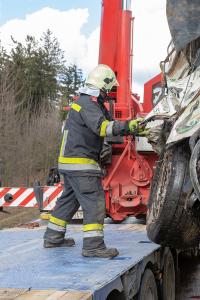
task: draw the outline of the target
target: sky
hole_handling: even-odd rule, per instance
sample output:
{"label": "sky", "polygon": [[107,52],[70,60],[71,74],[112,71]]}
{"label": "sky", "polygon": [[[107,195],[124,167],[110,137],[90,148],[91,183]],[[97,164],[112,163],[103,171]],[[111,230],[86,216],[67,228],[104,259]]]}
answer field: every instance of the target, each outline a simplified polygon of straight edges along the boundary
{"label": "sky", "polygon": [[[58,40],[63,51],[65,51],[66,60],[70,63],[75,63],[83,70],[85,75],[90,70],[97,65],[98,61],[99,39],[101,11],[101,0],[4,0],[0,0],[0,39],[4,47],[9,50],[11,46],[11,35],[18,41],[23,41],[27,34],[32,35],[39,39],[45,30],[50,29]],[[170,36],[165,13],[166,0],[132,0],[132,12],[135,19],[134,24],[134,29],[133,48],[134,52],[133,65],[133,92],[139,94],[142,99],[143,91],[143,84],[154,76],[159,73],[159,62],[166,57],[166,50],[170,40]]]}

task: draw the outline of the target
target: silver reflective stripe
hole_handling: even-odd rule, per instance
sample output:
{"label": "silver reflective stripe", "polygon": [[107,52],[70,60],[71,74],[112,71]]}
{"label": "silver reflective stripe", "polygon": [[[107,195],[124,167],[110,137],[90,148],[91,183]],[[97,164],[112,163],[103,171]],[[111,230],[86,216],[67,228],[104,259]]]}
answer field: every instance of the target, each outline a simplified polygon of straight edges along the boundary
{"label": "silver reflective stripe", "polygon": [[68,130],[64,130],[62,142],[60,153],[60,156],[64,156],[65,147],[67,142]]}
{"label": "silver reflective stripe", "polygon": [[131,8],[131,0],[122,0],[122,9],[125,10],[129,10],[130,12]]}
{"label": "silver reflective stripe", "polygon": [[83,232],[83,236],[84,238],[91,237],[103,237],[104,236],[104,232],[101,230],[97,230],[99,231],[89,231]]}
{"label": "silver reflective stripe", "polygon": [[99,165],[89,164],[66,164],[58,163],[58,168],[61,170],[77,171],[84,170],[92,170],[101,171],[101,169]]}
{"label": "silver reflective stripe", "polygon": [[114,121],[110,121],[112,122],[109,122],[106,128],[106,136],[108,137],[113,136],[113,129]]}
{"label": "silver reflective stripe", "polygon": [[52,223],[50,222],[49,222],[47,227],[53,230],[61,232],[65,232],[66,230],[67,229],[63,227]]}

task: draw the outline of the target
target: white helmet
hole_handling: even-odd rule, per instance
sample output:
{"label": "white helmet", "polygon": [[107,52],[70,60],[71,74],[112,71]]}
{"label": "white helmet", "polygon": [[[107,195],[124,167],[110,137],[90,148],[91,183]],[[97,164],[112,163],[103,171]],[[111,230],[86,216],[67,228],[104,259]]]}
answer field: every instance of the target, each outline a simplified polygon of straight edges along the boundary
{"label": "white helmet", "polygon": [[119,86],[119,84],[116,78],[115,74],[112,69],[108,66],[103,64],[100,64],[97,66],[89,73],[85,83],[88,86],[93,86],[100,89],[107,93],[108,92],[112,89],[113,86]]}

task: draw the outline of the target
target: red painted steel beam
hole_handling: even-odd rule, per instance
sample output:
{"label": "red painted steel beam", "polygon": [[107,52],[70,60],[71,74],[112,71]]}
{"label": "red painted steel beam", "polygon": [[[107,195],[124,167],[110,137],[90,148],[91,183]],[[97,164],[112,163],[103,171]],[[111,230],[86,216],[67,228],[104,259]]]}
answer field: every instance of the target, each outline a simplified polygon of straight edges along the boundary
{"label": "red painted steel beam", "polygon": [[114,0],[102,0],[102,10],[101,27],[100,38],[99,59],[99,63],[107,64],[113,69],[117,76],[119,82],[119,86],[116,92],[116,100],[115,111],[119,109],[122,113],[121,119],[124,120],[128,119],[132,117],[132,106],[133,108],[131,97],[132,68],[132,27],[133,22],[132,13],[130,9],[130,1]]}

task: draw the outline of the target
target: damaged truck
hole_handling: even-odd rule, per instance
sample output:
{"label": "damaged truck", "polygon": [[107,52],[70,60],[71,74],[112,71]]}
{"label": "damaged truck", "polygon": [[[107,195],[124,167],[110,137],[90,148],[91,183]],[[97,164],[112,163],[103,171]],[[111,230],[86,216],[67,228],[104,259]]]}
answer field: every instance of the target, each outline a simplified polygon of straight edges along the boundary
{"label": "damaged truck", "polygon": [[200,5],[199,0],[167,0],[167,17],[172,39],[168,48],[168,54],[165,60],[161,62],[162,80],[162,89],[159,100],[153,109],[145,118],[149,128],[149,141],[154,149],[159,155],[151,188],[147,217],[147,233],[149,238],[156,243],[163,245],[181,249],[198,246],[200,239],[200,22],[199,18],[200,14]]}

